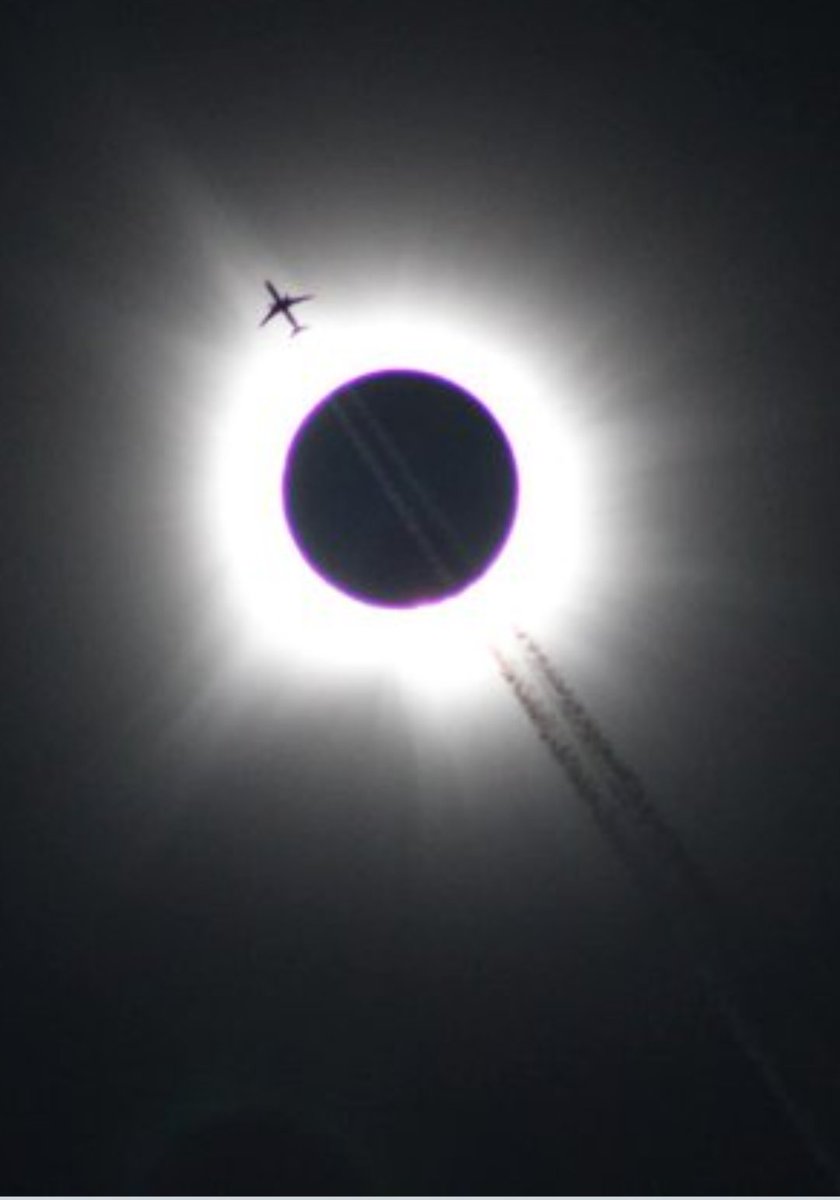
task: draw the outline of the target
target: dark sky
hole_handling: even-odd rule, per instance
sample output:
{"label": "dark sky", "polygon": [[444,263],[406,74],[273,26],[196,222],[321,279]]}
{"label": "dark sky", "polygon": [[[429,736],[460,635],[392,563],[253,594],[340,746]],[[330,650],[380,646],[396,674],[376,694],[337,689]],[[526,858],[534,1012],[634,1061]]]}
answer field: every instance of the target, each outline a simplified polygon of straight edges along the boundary
{"label": "dark sky", "polygon": [[545,377],[572,380],[574,418],[599,462],[597,580],[547,643],[722,897],[746,1008],[826,1142],[840,1147],[838,701],[837,47],[827,6],[736,4],[214,4],[3,5],[3,520],[2,961],[3,1186],[10,1192],[232,1191],[451,1193],[810,1193],[828,1186],[691,977],[663,944],[621,863],[613,857],[502,685],[446,733],[380,686],[237,658],[217,576],[185,503],[201,454],[196,432],[214,403],[215,366],[260,320],[266,274],[348,309],[399,289],[460,304]]}

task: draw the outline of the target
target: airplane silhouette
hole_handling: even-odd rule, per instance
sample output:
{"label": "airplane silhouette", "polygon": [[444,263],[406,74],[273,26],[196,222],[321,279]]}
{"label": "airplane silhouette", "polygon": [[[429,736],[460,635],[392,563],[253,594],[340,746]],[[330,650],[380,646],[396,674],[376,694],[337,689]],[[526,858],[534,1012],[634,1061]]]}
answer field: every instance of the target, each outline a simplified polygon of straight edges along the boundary
{"label": "airplane silhouette", "polygon": [[260,323],[260,328],[280,313],[287,319],[292,328],[290,336],[294,336],[308,328],[300,324],[295,318],[291,310],[294,305],[313,299],[312,295],[291,296],[287,294],[280,295],[272,283],[266,279],[265,285],[271,297],[271,305],[269,311]]}

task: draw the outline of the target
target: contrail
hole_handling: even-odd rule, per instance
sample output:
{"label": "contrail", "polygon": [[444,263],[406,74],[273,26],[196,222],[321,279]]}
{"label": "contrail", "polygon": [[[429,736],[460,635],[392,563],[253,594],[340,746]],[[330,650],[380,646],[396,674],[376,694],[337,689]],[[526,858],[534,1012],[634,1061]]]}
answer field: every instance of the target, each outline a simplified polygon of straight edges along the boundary
{"label": "contrail", "polygon": [[440,582],[450,588],[455,588],[456,577],[449,564],[425,529],[411,504],[397,484],[387,466],[362,432],[357,429],[352,417],[339,402],[331,407],[342,429],[359,455],[373,475],[390,505],[415,544],[418,550]]}
{"label": "contrail", "polygon": [[[560,671],[531,635],[517,627],[512,633],[523,659],[521,666],[497,646],[489,647],[503,680],[539,738],[562,771],[598,829],[640,889],[650,911],[689,973],[697,978],[708,1001],[783,1113],[816,1167],[840,1190],[840,1165],[815,1128],[811,1115],[796,1099],[775,1060],[737,998],[726,963],[727,922],[719,902],[698,864],[653,802],[637,773],[626,763]],[[455,579],[450,560],[423,525],[434,525],[457,556],[459,536],[402,454],[361,399],[356,397],[356,411],[367,431],[357,428],[351,415],[336,405],[337,418],[440,584],[452,589]],[[606,781],[606,791],[598,784],[598,774]]]}
{"label": "contrail", "polygon": [[621,801],[625,816],[639,827],[642,836],[648,838],[667,864],[674,884],[689,897],[692,904],[699,904],[707,921],[718,916],[719,902],[700,868],[678,836],[650,798],[638,774],[624,762],[608,737],[571,687],[563,674],[531,635],[517,627],[514,634],[537,674],[553,693],[557,707],[571,730],[590,754],[594,763],[603,771],[611,790]]}
{"label": "contrail", "polygon": [[[817,1130],[810,1112],[797,1100],[776,1061],[738,999],[731,976],[724,915],[714,891],[676,833],[658,811],[637,774],[625,764],[595,720],[536,641],[521,629],[514,634],[525,655],[526,667],[521,672],[500,651],[494,651],[500,674],[599,828],[643,892],[650,909],[689,971],[698,979],[708,1001],[756,1071],[818,1169],[839,1190],[840,1164]],[[589,753],[591,765],[607,778],[614,809],[588,772],[583,758],[561,735],[561,721]],[[530,678],[547,686],[555,701],[550,708],[539,702]]]}
{"label": "contrail", "polygon": [[596,826],[631,874],[648,894],[651,882],[649,872],[640,858],[633,853],[631,843],[616,817],[616,811],[587,768],[582,756],[565,734],[554,713],[541,702],[525,671],[517,666],[510,657],[497,647],[492,647],[491,652],[499,670],[500,675],[532,726],[539,739],[561,768],[578,796],[583,802]]}
{"label": "contrail", "polygon": [[367,435],[376,445],[376,449],[388,463],[392,472],[399,478],[410,498],[410,503],[421,512],[427,524],[435,529],[435,533],[445,541],[449,561],[464,561],[469,557],[462,539],[449,515],[431,494],[388,431],[360,394],[354,389],[350,394],[349,400],[354,413],[366,427]]}

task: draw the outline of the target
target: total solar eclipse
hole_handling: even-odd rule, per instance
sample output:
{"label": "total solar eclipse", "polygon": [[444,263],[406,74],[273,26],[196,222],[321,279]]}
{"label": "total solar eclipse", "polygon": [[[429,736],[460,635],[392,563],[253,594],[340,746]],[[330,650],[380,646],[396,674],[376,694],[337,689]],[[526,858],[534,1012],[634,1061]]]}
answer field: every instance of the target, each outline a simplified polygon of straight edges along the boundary
{"label": "total solar eclipse", "polygon": [[352,379],[331,392],[307,417],[291,443],[282,483],[282,497],[288,525],[303,557],[324,580],[350,597],[368,604],[400,608],[435,602],[460,593],[486,572],[501,550],[512,527],[517,501],[517,472],[511,448],[499,424],[476,398],[450,380],[413,370],[387,370]]}

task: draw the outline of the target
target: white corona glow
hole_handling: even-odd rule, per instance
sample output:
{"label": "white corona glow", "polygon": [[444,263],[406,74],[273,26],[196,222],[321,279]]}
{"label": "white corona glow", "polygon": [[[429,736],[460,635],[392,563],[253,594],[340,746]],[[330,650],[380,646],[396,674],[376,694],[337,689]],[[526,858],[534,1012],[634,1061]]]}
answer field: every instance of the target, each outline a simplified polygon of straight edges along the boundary
{"label": "white corona glow", "polygon": [[[432,321],[417,313],[368,313],[364,318],[332,320],[320,313],[317,325],[303,337],[290,341],[282,329],[259,331],[222,388],[213,429],[212,466],[205,506],[220,559],[228,601],[260,656],[331,669],[383,669],[409,677],[414,684],[449,681],[459,686],[488,673],[487,645],[517,621],[539,632],[583,575],[586,540],[580,500],[581,464],[562,420],[562,396],[546,396],[509,353],[496,349],[490,336],[467,331],[451,316]],[[352,378],[389,369],[416,370],[443,377],[475,396],[495,417],[512,446],[519,478],[518,512],[508,541],[486,573],[456,597],[407,609],[382,608],[351,599],[321,578],[303,558],[286,523],[280,488],[289,447],[303,420],[329,393]]]}

